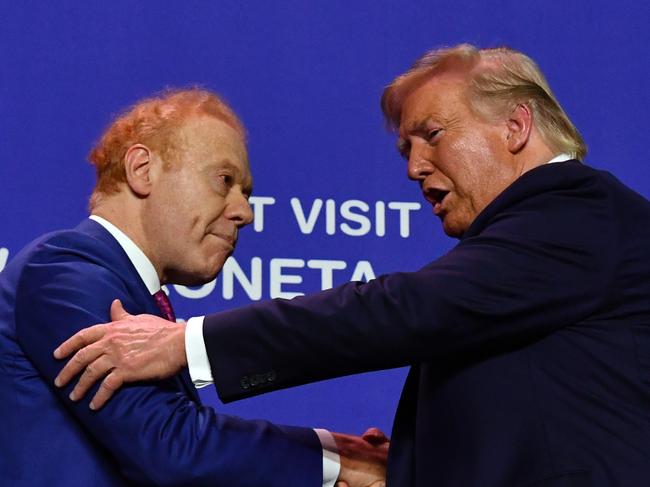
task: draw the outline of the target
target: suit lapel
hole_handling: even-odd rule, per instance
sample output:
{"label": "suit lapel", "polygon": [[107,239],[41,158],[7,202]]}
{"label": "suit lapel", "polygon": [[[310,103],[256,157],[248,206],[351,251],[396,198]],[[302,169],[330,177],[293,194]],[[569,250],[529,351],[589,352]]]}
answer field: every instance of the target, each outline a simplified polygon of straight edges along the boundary
{"label": "suit lapel", "polygon": [[[164,318],[153,297],[140,277],[137,271],[123,249],[110,233],[94,220],[86,219],[77,226],[77,230],[99,240],[106,248],[106,252],[101,255],[104,260],[101,264],[118,272],[127,285],[135,301],[142,306],[141,312],[158,316]],[[179,389],[184,392],[194,401],[200,404],[200,400],[197,390],[193,385],[188,370],[184,369],[173,378]]]}
{"label": "suit lapel", "polygon": [[[77,230],[90,236],[102,243],[104,248],[100,256],[103,261],[98,263],[116,272],[126,284],[134,299],[143,306],[147,307],[147,313],[159,315],[158,309],[144,282],[143,282],[134,266],[123,249],[111,234],[98,223],[87,218],[78,225]],[[151,305],[155,311],[152,313]]]}

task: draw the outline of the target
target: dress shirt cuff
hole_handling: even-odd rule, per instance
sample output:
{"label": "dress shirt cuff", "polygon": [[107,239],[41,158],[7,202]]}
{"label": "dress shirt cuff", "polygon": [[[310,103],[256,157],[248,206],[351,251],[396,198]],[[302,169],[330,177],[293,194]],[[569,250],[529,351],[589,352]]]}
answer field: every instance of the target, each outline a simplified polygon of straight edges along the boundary
{"label": "dress shirt cuff", "polygon": [[332,435],[328,430],[320,429],[313,429],[318,436],[322,446],[323,454],[323,487],[334,487],[340,473],[340,458],[336,444],[336,443]]}
{"label": "dress shirt cuff", "polygon": [[203,336],[203,326],[204,316],[199,317],[193,317],[188,320],[186,327],[185,340],[185,344],[188,367],[190,376],[195,387],[200,388],[213,384],[213,378]]}

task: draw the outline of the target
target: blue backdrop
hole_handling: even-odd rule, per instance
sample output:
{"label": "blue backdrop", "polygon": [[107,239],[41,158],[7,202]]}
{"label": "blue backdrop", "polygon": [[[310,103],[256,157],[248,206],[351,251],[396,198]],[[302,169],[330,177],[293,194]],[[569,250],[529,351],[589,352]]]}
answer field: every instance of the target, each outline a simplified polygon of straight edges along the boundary
{"label": "blue backdrop", "polygon": [[[378,102],[383,88],[428,48],[468,41],[481,46],[508,45],[526,52],[540,64],[554,91],[590,146],[586,163],[609,170],[645,196],[650,196],[650,170],[646,158],[649,66],[647,48],[650,43],[648,3],[640,1],[396,1],[139,1],[0,1],[0,270],[25,243],[47,231],[74,226],[87,215],[86,206],[95,175],[84,158],[115,112],[167,86],[202,85],[223,95],[242,118],[249,130],[249,150],[255,182],[256,226],[244,230],[234,258],[217,281],[201,288],[170,288],[170,296],[178,315],[185,318],[278,295],[305,293],[358,277],[365,278],[397,270],[414,270],[445,252],[455,243],[444,236],[428,205],[421,205],[418,188],[405,178],[405,167],[394,148],[394,138],[384,130]],[[372,424],[389,431],[406,370],[394,370],[334,380],[225,405],[220,404],[212,387],[202,391],[203,398],[218,410],[243,416],[359,433]]]}

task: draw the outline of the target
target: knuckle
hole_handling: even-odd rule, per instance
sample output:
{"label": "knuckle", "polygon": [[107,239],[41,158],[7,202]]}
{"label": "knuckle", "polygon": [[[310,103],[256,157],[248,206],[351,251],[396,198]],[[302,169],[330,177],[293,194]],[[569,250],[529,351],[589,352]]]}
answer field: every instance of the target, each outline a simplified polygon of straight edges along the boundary
{"label": "knuckle", "polygon": [[78,364],[79,365],[84,365],[86,362],[87,355],[85,351],[82,349],[83,350],[79,350],[74,356],[73,359],[74,363]]}
{"label": "knuckle", "polygon": [[79,347],[88,345],[90,343],[90,339],[89,334],[86,329],[79,331],[76,336],[78,339],[79,343]]}
{"label": "knuckle", "polygon": [[92,363],[87,366],[85,371],[84,376],[90,379],[90,378],[94,378],[97,374],[98,373],[97,366],[93,363]]}
{"label": "knuckle", "polygon": [[111,334],[106,336],[105,339],[107,345],[111,348],[116,348],[120,346],[120,337],[117,333],[113,333]]}
{"label": "knuckle", "polygon": [[117,374],[111,374],[104,380],[102,384],[104,389],[109,390],[107,391],[113,392],[119,388],[121,384],[121,380]]}

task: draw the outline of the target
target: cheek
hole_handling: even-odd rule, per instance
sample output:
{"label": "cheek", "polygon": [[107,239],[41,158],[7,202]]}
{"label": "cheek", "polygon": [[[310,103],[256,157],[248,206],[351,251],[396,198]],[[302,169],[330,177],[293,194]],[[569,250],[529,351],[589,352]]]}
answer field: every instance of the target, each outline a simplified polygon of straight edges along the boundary
{"label": "cheek", "polygon": [[457,141],[450,149],[457,157],[452,160],[453,167],[449,168],[459,195],[469,199],[474,203],[483,199],[483,195],[487,193],[494,181],[494,168],[495,164],[493,152],[486,140],[479,137],[467,137]]}
{"label": "cheek", "polygon": [[201,239],[207,234],[214,221],[214,212],[210,210],[211,204],[207,198],[201,198],[203,199],[193,201],[191,205],[186,206],[183,213],[185,221],[183,225],[191,234],[193,239]]}

